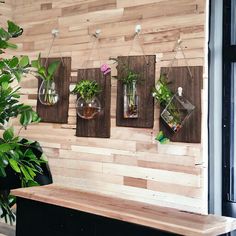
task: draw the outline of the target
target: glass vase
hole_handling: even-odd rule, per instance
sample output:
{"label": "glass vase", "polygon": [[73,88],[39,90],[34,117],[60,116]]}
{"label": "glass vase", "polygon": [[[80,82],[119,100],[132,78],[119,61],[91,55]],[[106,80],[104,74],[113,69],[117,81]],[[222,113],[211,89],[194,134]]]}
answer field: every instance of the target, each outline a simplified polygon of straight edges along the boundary
{"label": "glass vase", "polygon": [[195,108],[196,107],[182,95],[182,88],[179,88],[181,92],[177,92],[171,99],[167,106],[164,109],[161,114],[161,117],[167,126],[175,133],[177,133],[183,126],[186,120],[188,119]]}
{"label": "glass vase", "polygon": [[54,81],[47,81],[43,80],[40,86],[38,95],[39,99],[40,102],[44,105],[51,106],[57,103],[59,99],[59,97],[58,93],[56,89],[56,86]]}
{"label": "glass vase", "polygon": [[138,99],[137,92],[136,81],[132,81],[134,82],[128,84],[124,84],[124,92],[123,90],[124,96],[124,118],[138,118]]}
{"label": "glass vase", "polygon": [[76,104],[77,108],[77,112],[78,116],[84,119],[88,119],[87,120],[95,118],[95,116],[101,112],[101,104],[98,98],[96,97],[94,97],[90,99],[85,99],[81,97],[79,97]]}

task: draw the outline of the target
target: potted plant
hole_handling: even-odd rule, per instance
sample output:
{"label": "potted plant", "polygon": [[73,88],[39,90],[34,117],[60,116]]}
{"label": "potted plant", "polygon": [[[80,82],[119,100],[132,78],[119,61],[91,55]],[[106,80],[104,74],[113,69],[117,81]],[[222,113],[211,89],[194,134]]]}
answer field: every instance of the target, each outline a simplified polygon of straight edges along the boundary
{"label": "potted plant", "polygon": [[160,104],[162,110],[161,115],[162,120],[164,121],[168,128],[175,133],[176,133],[182,128],[184,123],[186,120],[190,115],[194,109],[195,107],[183,96],[181,87],[179,87],[177,92],[176,93],[172,93],[168,86],[166,75],[162,74],[154,89],[153,90],[153,96]]}
{"label": "potted plant", "polygon": [[78,97],[77,104],[77,112],[78,116],[84,119],[93,119],[101,110],[101,105],[99,100],[97,97],[101,92],[102,91],[99,85],[96,81],[84,80],[80,80],[82,81],[78,82],[72,92],[73,94],[77,94],[79,98]]}
{"label": "potted plant", "polygon": [[138,118],[138,104],[137,85],[138,81],[140,77],[140,75],[136,73],[132,70],[125,64],[123,62],[119,62],[119,59],[113,58],[109,58],[112,60],[116,61],[117,63],[121,63],[121,67],[123,68],[123,76],[116,78],[121,81],[123,86],[123,95],[124,103],[123,101],[124,106],[123,113],[124,118]]}
{"label": "potted plant", "polygon": [[[47,162],[40,146],[37,142],[25,140],[14,134],[13,128],[9,126],[9,120],[12,118],[19,117],[22,128],[26,128],[29,124],[39,122],[40,119],[35,111],[33,111],[32,107],[19,102],[20,95],[19,90],[20,90],[19,83],[23,75],[31,72],[31,65],[28,56],[22,56],[18,58],[14,56],[13,58],[9,59],[0,58],[0,129],[2,129],[2,136],[0,139],[0,203],[1,217],[5,218],[6,222],[9,220],[11,224],[15,220],[15,216],[10,207],[15,203],[15,198],[9,195],[10,189],[14,188],[32,186],[50,183],[52,182],[50,171],[48,167]],[[10,39],[20,36],[24,30],[9,20],[7,30],[0,28],[0,53],[3,54],[5,49],[10,48],[16,49],[17,46],[9,42]],[[40,71],[35,71],[36,75],[40,73]]]}
{"label": "potted plant", "polygon": [[57,103],[59,99],[59,97],[58,93],[56,89],[56,85],[54,81],[54,75],[60,63],[59,61],[55,61],[50,64],[49,64],[47,68],[43,65],[42,64],[41,59],[41,55],[39,54],[38,60],[32,61],[32,67],[36,68],[37,70],[37,74],[40,79],[42,79],[42,82],[39,89],[38,94],[39,101],[44,105],[51,106]]}

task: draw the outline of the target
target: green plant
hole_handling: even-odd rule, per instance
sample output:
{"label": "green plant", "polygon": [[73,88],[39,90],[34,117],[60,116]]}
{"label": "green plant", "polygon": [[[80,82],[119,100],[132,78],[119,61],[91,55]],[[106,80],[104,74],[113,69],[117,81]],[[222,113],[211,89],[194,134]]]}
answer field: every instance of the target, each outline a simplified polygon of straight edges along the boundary
{"label": "green plant", "polygon": [[101,93],[101,88],[97,82],[96,81],[84,80],[80,80],[82,81],[78,82],[72,92],[74,94],[78,94],[87,102],[91,101],[94,97]]}
{"label": "green plant", "polygon": [[[0,139],[0,180],[8,180],[8,174],[7,170],[13,171],[20,181],[22,187],[38,185],[34,179],[37,174],[42,174],[41,164],[45,162],[43,155],[37,156],[34,151],[35,147],[35,142],[31,142],[27,140],[23,140],[14,134],[13,128],[7,128],[8,123],[11,118],[18,117],[20,118],[20,124],[24,127],[34,122],[36,123],[40,121],[40,119],[36,112],[33,110],[31,106],[25,105],[19,102],[20,94],[19,92],[20,88],[19,83],[24,75],[31,72],[31,65],[28,56],[17,57],[15,56],[10,59],[0,58],[0,128],[5,130]],[[24,30],[9,20],[7,30],[0,28],[0,54],[3,54],[7,48],[15,49],[18,47],[8,41],[12,38],[19,37]],[[0,208],[2,211],[1,217],[4,217],[6,221],[9,220],[11,224],[15,218],[14,213],[10,210],[15,201],[13,197],[9,195],[9,189],[3,190],[1,185],[0,187]],[[41,70],[38,69],[34,74],[41,75]],[[51,67],[50,74],[53,70]]]}
{"label": "green plant", "polygon": [[162,108],[166,108],[168,105],[168,108],[164,110],[165,112],[164,114],[162,113],[165,118],[162,117],[169,126],[172,126],[169,124],[169,120],[171,117],[171,122],[175,124],[174,125],[180,126],[181,120],[180,113],[176,106],[172,100],[172,99],[174,95],[168,86],[167,78],[165,74],[161,74],[160,78],[157,83],[155,87],[154,89],[153,87],[153,97],[158,101]]}
{"label": "green plant", "polygon": [[37,74],[42,80],[47,81],[52,81],[54,79],[54,75],[56,71],[57,70],[60,63],[60,61],[53,61],[53,62],[49,64],[47,68],[46,67],[45,65],[42,65],[41,54],[39,54],[38,59],[31,62],[31,65],[32,67],[37,69]]}
{"label": "green plant", "polygon": [[121,67],[123,70],[123,76],[118,78],[117,77],[113,77],[116,78],[121,81],[122,81],[122,83],[126,85],[130,85],[131,86],[132,84],[137,82],[140,77],[140,75],[136,73],[127,66],[127,64],[126,64],[122,61],[116,58],[111,58],[109,59],[115,61],[116,64],[120,63]]}
{"label": "green plant", "polygon": [[42,65],[41,55],[39,53],[38,59],[33,61],[32,62],[32,67],[37,69],[37,76],[41,78],[43,81],[40,87],[39,92],[39,99],[42,104],[47,105],[54,105],[58,100],[58,95],[55,89],[54,76],[55,73],[58,68],[60,61],[53,61],[53,62],[49,64],[47,68],[46,67],[45,65]]}
{"label": "green plant", "polygon": [[161,74],[160,78],[156,84],[155,88],[153,88],[153,97],[159,102],[161,106],[165,107],[170,101],[173,96],[174,95],[170,89],[169,89],[167,80],[166,75],[162,74]]}

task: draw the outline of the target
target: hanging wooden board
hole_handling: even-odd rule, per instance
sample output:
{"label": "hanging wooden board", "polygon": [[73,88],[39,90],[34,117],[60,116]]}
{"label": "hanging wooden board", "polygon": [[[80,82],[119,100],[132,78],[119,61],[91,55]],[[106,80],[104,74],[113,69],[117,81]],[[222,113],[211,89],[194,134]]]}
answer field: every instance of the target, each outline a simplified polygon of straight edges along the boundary
{"label": "hanging wooden board", "polygon": [[[42,122],[57,123],[67,123],[68,119],[69,99],[69,90],[71,71],[71,58],[69,57],[65,57],[61,58],[59,57],[57,58],[49,58],[46,66],[54,61],[60,61],[60,64],[58,69],[55,74],[54,80],[56,85],[59,96],[59,100],[55,105],[49,106],[44,105],[40,103],[39,99],[37,99],[37,112],[42,119]],[[42,82],[42,79],[38,78],[38,89],[39,89]],[[42,62],[43,66],[46,61],[46,59],[42,57]]]}
{"label": "hanging wooden board", "polygon": [[100,85],[102,90],[101,94],[97,96],[100,101],[102,109],[101,113],[96,116],[95,118],[88,120],[82,118],[77,115],[77,117],[76,136],[81,137],[90,137],[109,138],[110,136],[110,116],[111,94],[111,78],[110,73],[104,76],[100,69],[101,68],[92,68],[90,69],[82,69],[78,70],[77,82],[78,82],[83,79],[94,81],[95,81]]}
{"label": "hanging wooden board", "polygon": [[[166,126],[165,122],[160,118],[160,128],[168,138],[172,141],[176,142],[199,143],[201,142],[201,119],[202,115],[201,108],[201,91],[203,87],[203,68],[204,67],[200,66],[189,67],[189,68],[194,78],[191,78],[187,67],[172,67],[168,76],[169,87],[173,92],[177,92],[178,87],[183,87],[183,94],[195,107],[195,108],[191,115],[185,122],[183,126],[177,133],[173,133],[170,128]],[[167,74],[170,69],[166,67],[161,69],[161,74]]]}
{"label": "hanging wooden board", "polygon": [[[155,85],[155,67],[156,57],[153,55],[149,56],[146,56],[146,61],[144,56],[138,56],[118,57],[118,64],[117,71],[118,69],[117,80],[117,100],[116,121],[116,125],[119,126],[131,127],[142,128],[153,128],[154,118],[154,101],[152,95],[152,90]],[[130,69],[136,73],[140,76],[138,80],[137,86],[138,104],[138,118],[124,118],[123,111],[124,107],[123,84],[120,78],[126,76],[123,66],[125,64]]]}

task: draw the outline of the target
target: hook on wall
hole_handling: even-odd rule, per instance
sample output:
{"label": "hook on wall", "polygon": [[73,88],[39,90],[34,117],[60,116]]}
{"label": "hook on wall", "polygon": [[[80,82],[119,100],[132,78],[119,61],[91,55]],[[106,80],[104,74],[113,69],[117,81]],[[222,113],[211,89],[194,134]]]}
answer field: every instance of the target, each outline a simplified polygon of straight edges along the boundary
{"label": "hook on wall", "polygon": [[141,33],[141,30],[142,28],[140,24],[139,24],[135,26],[135,34],[137,35]]}
{"label": "hook on wall", "polygon": [[57,28],[53,28],[55,29],[52,29],[51,34],[52,34],[54,38],[58,36],[59,34],[59,30]]}
{"label": "hook on wall", "polygon": [[101,33],[101,29],[97,29],[93,35],[95,38],[99,38],[99,37]]}

